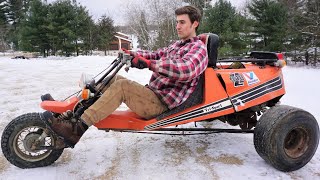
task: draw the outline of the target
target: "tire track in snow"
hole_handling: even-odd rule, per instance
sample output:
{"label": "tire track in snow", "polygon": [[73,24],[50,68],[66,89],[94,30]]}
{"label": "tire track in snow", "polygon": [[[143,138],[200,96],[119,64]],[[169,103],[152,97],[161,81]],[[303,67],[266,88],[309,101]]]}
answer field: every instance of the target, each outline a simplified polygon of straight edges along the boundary
{"label": "tire track in snow", "polygon": [[9,167],[9,164],[7,160],[3,155],[1,152],[0,161],[0,174],[4,173]]}
{"label": "tire track in snow", "polygon": [[[206,169],[205,173],[206,172],[213,179],[219,179],[219,177],[211,165],[211,163],[213,159],[209,157],[206,153],[206,149],[208,148],[209,144],[208,142],[200,141],[201,147],[196,148],[195,152],[187,145],[191,143],[189,139],[179,138],[180,139],[175,139],[171,141],[165,141],[165,148],[167,148],[170,153],[171,154],[165,155],[170,159],[165,161],[167,165],[177,167],[180,165],[187,164],[189,163],[189,159],[191,156],[192,160],[196,158],[195,162]],[[181,169],[177,168],[179,179],[182,179],[186,177],[185,174],[189,172],[190,170],[185,168]],[[196,145],[199,145],[199,142],[197,140]]]}
{"label": "tire track in snow", "polygon": [[123,143],[121,139],[121,138],[118,133],[114,132],[113,131],[113,135],[117,140],[118,144],[117,145],[116,152],[112,160],[111,159],[111,164],[112,164],[110,168],[106,169],[105,173],[104,174],[94,178],[95,179],[101,180],[110,179],[116,179],[117,175],[119,174],[119,170],[121,163],[121,159],[123,159],[123,154],[125,153],[123,149],[122,148],[124,144]]}
{"label": "tire track in snow", "polygon": [[196,162],[200,165],[204,166],[209,171],[206,171],[210,173],[212,179],[220,179],[220,178],[216,173],[214,169],[211,164],[213,162],[213,158],[209,156],[208,156],[206,152],[210,144],[211,143],[206,142],[202,140],[201,139],[198,143],[202,144],[201,145],[201,147],[197,147],[196,150],[197,156],[200,156],[196,158]]}

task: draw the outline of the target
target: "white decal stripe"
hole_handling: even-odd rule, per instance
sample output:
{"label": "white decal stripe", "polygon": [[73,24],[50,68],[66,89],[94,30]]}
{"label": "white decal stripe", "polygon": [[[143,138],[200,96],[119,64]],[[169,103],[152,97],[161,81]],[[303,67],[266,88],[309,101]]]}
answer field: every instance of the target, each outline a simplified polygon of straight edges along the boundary
{"label": "white decal stripe", "polygon": [[[160,124],[159,124],[155,126],[149,127],[149,126],[144,129],[148,130],[154,129],[156,128],[167,125],[182,121],[187,120],[194,117],[199,117],[203,114],[206,115],[210,113],[199,113],[201,114],[197,114],[193,116],[188,117],[178,120],[167,122]],[[232,108],[233,110],[233,106],[230,105],[228,108],[220,109],[223,110],[229,109]]]}
{"label": "white decal stripe", "polygon": [[202,109],[203,108],[211,106],[215,104],[217,104],[223,102],[230,99],[227,98],[219,101],[213,102],[215,103],[208,104],[198,108],[186,113],[180,115],[169,119],[165,119],[168,120],[172,120],[184,117],[189,115],[192,114],[196,113],[197,111],[201,111]]}
{"label": "white decal stripe", "polygon": [[257,86],[244,92],[242,92],[238,94],[233,96],[235,98],[243,96],[251,92],[257,91],[256,90],[264,87],[274,83],[274,82],[279,80],[281,78],[279,77],[276,78],[271,80],[263,84]]}
{"label": "white decal stripe", "polygon": [[254,90],[250,90],[246,92],[246,93],[239,96],[234,96],[234,98],[238,98],[237,99],[247,95],[254,92],[258,91],[265,88],[267,86],[269,86],[278,82],[282,80],[280,78],[275,81],[271,82],[270,82],[266,84],[265,84],[262,86]]}
{"label": "white decal stripe", "polygon": [[[149,130],[152,129],[166,125],[174,123],[185,120],[186,119],[190,119],[194,117],[200,116],[204,114],[208,114],[208,111],[206,111],[207,106],[208,107],[207,104],[205,108],[205,106],[201,107],[200,112],[190,116],[187,116],[176,119],[171,119],[160,121],[156,123],[150,125],[145,127],[145,129]],[[232,108],[232,104],[231,104],[230,100],[227,100],[220,103],[215,103],[210,105],[209,107],[211,106],[220,105],[221,103],[221,107],[220,107],[214,110],[220,111],[219,110],[224,108],[230,106],[230,108]]]}
{"label": "white decal stripe", "polygon": [[[243,102],[244,100],[246,104],[247,101],[246,100],[258,95],[270,90],[275,89],[280,86],[282,86],[282,84],[278,84],[280,85],[274,86],[269,88],[264,90],[265,91],[260,91],[259,93],[253,94],[253,95],[248,97],[244,99],[242,99]],[[262,96],[258,96],[257,98],[261,97]],[[255,100],[253,99],[249,101]],[[237,104],[236,102],[235,104]]]}
{"label": "white decal stripe", "polygon": [[252,91],[250,91],[250,90],[246,92],[247,93],[240,95],[242,96],[237,96],[231,97],[233,98],[231,99],[236,101],[237,99],[241,99],[241,97],[242,97],[249,94],[260,90],[266,87],[267,86],[271,85],[279,81],[281,81],[280,77],[279,79],[275,81],[264,85],[259,88]]}
{"label": "white decal stripe", "polygon": [[[203,113],[203,109],[207,108],[208,107],[223,103],[224,102],[226,101],[230,103],[230,105],[232,105],[229,99],[226,100],[221,102],[218,102],[220,101],[214,103],[203,106],[195,110],[185,114],[181,115],[178,117],[174,117],[169,119],[163,120],[153,124],[147,126],[147,127],[158,126],[158,124],[162,124],[162,123],[171,121],[178,120],[185,118],[193,117],[201,112],[202,111]],[[190,115],[190,116],[186,116],[188,115]],[[192,115],[189,114],[194,114]],[[198,112],[199,110],[200,112]]]}

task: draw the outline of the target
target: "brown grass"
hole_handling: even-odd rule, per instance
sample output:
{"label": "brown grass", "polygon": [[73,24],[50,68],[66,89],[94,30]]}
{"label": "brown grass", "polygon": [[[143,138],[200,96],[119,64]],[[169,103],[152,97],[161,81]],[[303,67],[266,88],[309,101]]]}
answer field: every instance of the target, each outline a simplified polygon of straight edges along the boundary
{"label": "brown grass", "polygon": [[169,160],[169,162],[170,162],[177,166],[178,165],[179,165],[189,157],[192,153],[188,146],[185,144],[187,143],[179,140],[174,140],[172,141],[166,141],[165,143],[165,147],[173,150],[171,154],[170,153],[171,157]]}
{"label": "brown grass", "polygon": [[243,165],[243,160],[242,160],[235,156],[223,154],[216,158],[214,158],[214,161],[219,162],[224,164],[235,165]]}
{"label": "brown grass", "polygon": [[196,162],[202,165],[208,169],[208,172],[211,174],[212,178],[213,179],[218,180],[216,179],[220,179],[220,178],[216,173],[211,163],[214,162],[214,158],[210,157],[206,152],[210,143],[205,141],[199,141],[198,143],[202,144],[201,145],[200,147],[197,147],[196,151],[198,156],[199,156],[196,160]]}

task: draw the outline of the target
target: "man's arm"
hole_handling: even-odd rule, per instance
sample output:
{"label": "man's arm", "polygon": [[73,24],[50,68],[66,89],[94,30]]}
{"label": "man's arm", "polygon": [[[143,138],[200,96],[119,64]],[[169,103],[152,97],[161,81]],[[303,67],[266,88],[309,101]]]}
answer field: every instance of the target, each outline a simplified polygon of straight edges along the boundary
{"label": "man's arm", "polygon": [[150,69],[151,70],[160,74],[176,80],[179,81],[187,82],[191,81],[202,73],[206,68],[208,63],[207,52],[207,51],[204,44],[195,44],[182,58],[178,59],[164,59],[160,61],[155,60],[151,60]]}
{"label": "man's arm", "polygon": [[166,51],[167,48],[161,48],[163,49],[159,49],[156,51],[151,51],[143,50],[139,50],[136,52],[134,52],[134,56],[140,56],[145,58],[148,59],[158,60],[159,59],[163,56]]}

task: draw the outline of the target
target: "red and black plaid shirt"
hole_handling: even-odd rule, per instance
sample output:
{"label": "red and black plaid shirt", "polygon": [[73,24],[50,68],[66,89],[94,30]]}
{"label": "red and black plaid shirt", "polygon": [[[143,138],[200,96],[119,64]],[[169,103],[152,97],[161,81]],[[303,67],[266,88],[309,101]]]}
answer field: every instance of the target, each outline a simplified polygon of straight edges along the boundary
{"label": "red and black plaid shirt", "polygon": [[171,109],[179,105],[185,101],[190,95],[194,90],[197,84],[199,79],[199,75],[204,72],[206,68],[208,63],[207,50],[204,44],[199,37],[194,37],[190,39],[185,41],[178,41],[165,48],[163,48],[153,52],[149,51],[138,51],[136,55],[142,56],[147,59],[151,59],[151,65],[150,69],[154,72],[150,80],[148,87],[153,91],[159,96],[161,97],[163,102],[167,104],[168,108]]}

